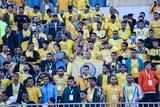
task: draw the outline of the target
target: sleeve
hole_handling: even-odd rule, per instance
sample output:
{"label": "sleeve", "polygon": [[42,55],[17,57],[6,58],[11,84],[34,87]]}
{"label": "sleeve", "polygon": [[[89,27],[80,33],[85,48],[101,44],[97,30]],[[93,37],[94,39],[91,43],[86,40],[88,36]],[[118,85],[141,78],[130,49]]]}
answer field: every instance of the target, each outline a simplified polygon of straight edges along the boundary
{"label": "sleeve", "polygon": [[53,95],[55,98],[55,102],[57,102],[57,90],[55,86],[54,85],[54,90]]}
{"label": "sleeve", "polygon": [[141,99],[143,98],[143,94],[139,85],[137,86],[138,94],[138,98]]}
{"label": "sleeve", "polygon": [[155,71],[154,73],[154,77],[156,81],[154,82],[157,84],[158,84],[160,80],[157,74],[156,73]]}
{"label": "sleeve", "polygon": [[142,86],[143,81],[141,80],[143,80],[143,76],[142,72],[140,72],[138,80],[138,83],[141,88],[141,89],[143,93],[144,88],[143,90],[143,84]]}
{"label": "sleeve", "polygon": [[42,94],[39,88],[37,88],[38,90],[38,98],[42,97]]}
{"label": "sleeve", "polygon": [[61,38],[60,32],[57,32],[56,34],[55,41],[58,42],[62,39]]}

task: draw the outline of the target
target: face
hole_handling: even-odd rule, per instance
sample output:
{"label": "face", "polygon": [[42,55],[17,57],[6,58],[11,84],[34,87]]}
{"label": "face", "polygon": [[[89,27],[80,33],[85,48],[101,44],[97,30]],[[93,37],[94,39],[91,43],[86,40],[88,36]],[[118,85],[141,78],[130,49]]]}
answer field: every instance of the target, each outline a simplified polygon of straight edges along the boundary
{"label": "face", "polygon": [[96,40],[96,35],[95,34],[91,34],[91,39],[92,41]]}
{"label": "face", "polygon": [[35,65],[34,68],[35,72],[39,72],[40,70],[39,66],[37,65]]}
{"label": "face", "polygon": [[131,51],[131,57],[134,58],[136,57],[136,51]]}
{"label": "face", "polygon": [[151,42],[153,43],[153,47],[158,47],[158,42],[157,41],[153,41],[155,42]]}
{"label": "face", "polygon": [[81,92],[80,94],[80,98],[82,101],[85,97],[86,98],[87,95],[83,92]]}
{"label": "face", "polygon": [[139,16],[145,17],[146,16],[142,13],[141,12]]}
{"label": "face", "polygon": [[24,71],[28,71],[30,68],[27,63],[26,65],[25,63],[23,70]]}
{"label": "face", "polygon": [[10,66],[10,64],[5,64],[4,67],[4,69],[9,70]]}
{"label": "face", "polygon": [[6,33],[10,33],[11,32],[11,28],[10,27],[6,27],[5,31]]}
{"label": "face", "polygon": [[113,32],[113,36],[117,36],[118,34],[118,32],[114,31]]}
{"label": "face", "polygon": [[62,69],[58,69],[58,74],[60,75],[64,75],[64,70]]}
{"label": "face", "polygon": [[82,33],[78,33],[78,37],[80,38],[84,38],[83,37]]}
{"label": "face", "polygon": [[60,48],[56,45],[54,45],[54,48],[56,52],[60,50]]}
{"label": "face", "polygon": [[154,14],[154,18],[156,21],[159,17],[159,15],[158,14]]}
{"label": "face", "polygon": [[71,87],[75,86],[74,85],[74,80],[70,79],[69,81],[68,79],[68,85]]}
{"label": "face", "polygon": [[126,77],[128,83],[132,83],[133,81],[133,77],[130,75]]}
{"label": "face", "polygon": [[81,47],[77,47],[76,50],[77,53],[81,53]]}
{"label": "face", "polygon": [[51,61],[52,59],[52,55],[48,54],[47,55],[46,61],[47,59],[47,61]]}
{"label": "face", "polygon": [[96,11],[99,11],[100,10],[100,6],[98,5],[96,5],[95,8]]}
{"label": "face", "polygon": [[40,22],[39,21],[38,17],[34,17],[34,20],[32,20],[36,23]]}
{"label": "face", "polygon": [[90,59],[91,57],[91,53],[90,52],[86,52],[85,55],[86,59]]}
{"label": "face", "polygon": [[12,56],[11,55],[7,55],[6,59],[8,62],[12,62]]}
{"label": "face", "polygon": [[52,41],[53,39],[52,35],[48,35],[48,41]]}
{"label": "face", "polygon": [[13,74],[12,78],[13,76],[13,81],[16,82],[19,80],[19,76],[15,74]]}
{"label": "face", "polygon": [[68,64],[68,60],[66,59],[62,59],[63,62],[66,66]]}
{"label": "face", "polygon": [[34,44],[30,44],[29,47],[29,48],[31,51],[34,50]]}
{"label": "face", "polygon": [[84,67],[83,69],[83,73],[84,75],[88,75],[89,71],[89,68],[88,67]]}
{"label": "face", "polygon": [[20,62],[22,63],[26,62],[26,57],[22,56],[20,58]]}
{"label": "face", "polygon": [[67,39],[66,35],[64,34],[61,35],[63,41],[66,41]]}
{"label": "face", "polygon": [[149,31],[149,37],[153,37],[154,33],[153,31]]}
{"label": "face", "polygon": [[34,83],[33,79],[28,79],[27,83],[29,87],[32,87]]}
{"label": "face", "polygon": [[150,63],[146,65],[146,69],[151,70],[151,66],[152,68],[151,63]]}
{"label": "face", "polygon": [[101,29],[102,25],[103,24],[97,23],[97,29]]}
{"label": "face", "polygon": [[8,46],[3,46],[2,48],[2,52],[4,52],[4,53],[8,52],[9,48],[8,50]]}
{"label": "face", "polygon": [[45,77],[43,78],[44,84],[48,84],[49,82],[49,77]]}
{"label": "face", "polygon": [[78,23],[78,29],[82,29],[83,28],[83,24],[82,23]]}
{"label": "face", "polygon": [[139,48],[143,46],[143,44],[139,41],[138,40],[137,45]]}
{"label": "face", "polygon": [[139,23],[139,28],[144,28],[144,23],[140,22]]}
{"label": "face", "polygon": [[114,14],[115,13],[115,9],[114,8],[110,8],[109,10],[110,14]]}
{"label": "face", "polygon": [[102,72],[104,75],[107,71],[108,70],[106,66],[103,66],[102,68]]}
{"label": "face", "polygon": [[28,94],[27,93],[23,93],[22,96],[22,100],[24,101],[28,100]]}
{"label": "face", "polygon": [[128,47],[124,44],[122,44],[122,50],[126,50],[127,48]]}
{"label": "face", "polygon": [[112,60],[113,60],[117,59],[117,55],[115,54],[111,54],[111,56]]}
{"label": "face", "polygon": [[58,17],[56,16],[54,16],[53,19],[53,21],[58,21]]}
{"label": "face", "polygon": [[90,79],[90,86],[93,87],[97,84],[96,83],[93,79]]}
{"label": "face", "polygon": [[23,25],[23,29],[26,30],[27,30],[29,26],[28,27],[28,23],[24,23]]}
{"label": "face", "polygon": [[125,72],[126,71],[126,67],[125,66],[121,66],[120,69],[120,71],[124,71]]}
{"label": "face", "polygon": [[116,19],[111,19],[111,22],[114,23],[115,23]]}
{"label": "face", "polygon": [[20,15],[21,14],[25,13],[24,12],[24,9],[23,8],[19,8]]}
{"label": "face", "polygon": [[24,5],[26,5],[26,0],[21,0],[21,4]]}
{"label": "face", "polygon": [[117,82],[117,78],[114,76],[112,76],[110,82],[115,85]]}
{"label": "face", "polygon": [[94,45],[93,43],[88,43],[89,49],[93,49]]}
{"label": "face", "polygon": [[126,27],[126,23],[122,23],[122,29],[125,29]]}
{"label": "face", "polygon": [[42,31],[42,27],[39,25],[35,27],[41,32]]}
{"label": "face", "polygon": [[44,43],[43,44],[43,49],[47,49],[48,48],[48,44]]}
{"label": "face", "polygon": [[22,49],[20,48],[16,48],[16,54],[20,55],[22,53]]}
{"label": "face", "polygon": [[9,5],[8,10],[9,12],[13,12],[13,8],[10,6]]}

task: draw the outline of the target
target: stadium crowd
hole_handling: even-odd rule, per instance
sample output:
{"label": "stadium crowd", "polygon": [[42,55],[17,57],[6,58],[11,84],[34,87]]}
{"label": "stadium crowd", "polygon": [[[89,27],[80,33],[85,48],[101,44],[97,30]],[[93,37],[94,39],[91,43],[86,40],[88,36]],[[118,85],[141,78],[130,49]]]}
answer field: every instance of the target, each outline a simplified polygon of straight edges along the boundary
{"label": "stadium crowd", "polygon": [[[47,0],[43,1],[40,6],[36,5],[31,9],[26,3],[26,0],[1,0],[0,11],[0,44],[1,48],[0,59],[0,104],[4,104],[8,105],[15,104],[42,104],[65,103],[82,103],[81,107],[90,107],[89,105],[85,105],[85,103],[114,102],[157,102],[159,99],[160,56],[160,16],[157,1],[154,1],[150,11],[153,18],[150,22],[145,19],[145,13],[140,11],[138,20],[134,19],[132,13],[124,15],[123,18],[119,17],[120,12],[113,7],[109,7],[109,14],[105,16],[101,10],[99,4],[95,4],[95,7],[91,7],[88,2],[88,0],[57,0],[57,8],[55,9],[54,5]],[[79,71],[72,71],[72,63],[76,60],[97,60],[105,62],[103,63],[101,74],[97,76],[90,76],[90,66],[84,65],[82,69],[83,73],[78,78],[74,78],[73,72],[77,72],[79,76]],[[130,105],[127,107],[135,107],[138,105]],[[111,105],[111,107],[117,107],[117,105]]]}

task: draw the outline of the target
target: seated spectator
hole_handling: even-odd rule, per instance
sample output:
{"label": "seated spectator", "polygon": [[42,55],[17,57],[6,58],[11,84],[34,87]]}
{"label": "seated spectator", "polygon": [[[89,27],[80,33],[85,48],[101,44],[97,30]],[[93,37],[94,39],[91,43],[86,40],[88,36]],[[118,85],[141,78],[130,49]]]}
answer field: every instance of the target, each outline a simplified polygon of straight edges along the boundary
{"label": "seated spectator", "polygon": [[27,92],[23,93],[22,94],[22,99],[21,104],[24,105],[31,105],[26,107],[36,107],[36,105],[33,105],[36,103],[34,101],[30,101],[29,98],[29,96]]}
{"label": "seated spectator", "polygon": [[3,65],[3,62],[6,61],[7,54],[8,54],[10,50],[7,45],[3,45],[2,48],[2,52],[0,54],[0,67],[4,66]]}
{"label": "seated spectator", "polygon": [[33,12],[32,10],[29,14],[29,18],[31,19],[35,16],[36,16],[40,19],[38,20],[42,20],[42,14],[40,12],[40,7],[37,5],[36,4],[33,8]]}
{"label": "seated spectator", "polygon": [[155,38],[154,37],[154,30],[150,29],[149,32],[149,37],[146,38],[144,42],[145,43],[145,47],[149,49],[149,50],[153,48],[153,46],[152,42]]}
{"label": "seated spectator", "polygon": [[22,54],[22,48],[21,47],[17,47],[17,49],[16,47],[14,51],[15,55],[13,57],[13,62],[18,63],[19,63],[21,54]]}

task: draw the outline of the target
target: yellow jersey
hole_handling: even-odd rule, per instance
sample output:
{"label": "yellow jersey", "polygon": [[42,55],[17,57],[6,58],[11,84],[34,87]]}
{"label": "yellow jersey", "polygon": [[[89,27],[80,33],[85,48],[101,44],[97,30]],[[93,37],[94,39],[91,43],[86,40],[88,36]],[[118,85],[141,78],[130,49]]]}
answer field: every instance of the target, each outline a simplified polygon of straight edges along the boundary
{"label": "yellow jersey", "polygon": [[160,19],[156,20],[158,21],[155,20],[151,21],[149,25],[149,29],[153,29],[154,31],[154,38],[160,38]]}
{"label": "yellow jersey", "polygon": [[78,10],[82,10],[86,7],[85,6],[89,4],[88,1],[89,0],[73,0],[73,4],[76,9]]}
{"label": "yellow jersey", "polygon": [[124,74],[120,73],[117,73],[116,75],[118,82],[118,86],[122,87],[124,85],[127,83],[126,77],[127,75],[126,71]]}

